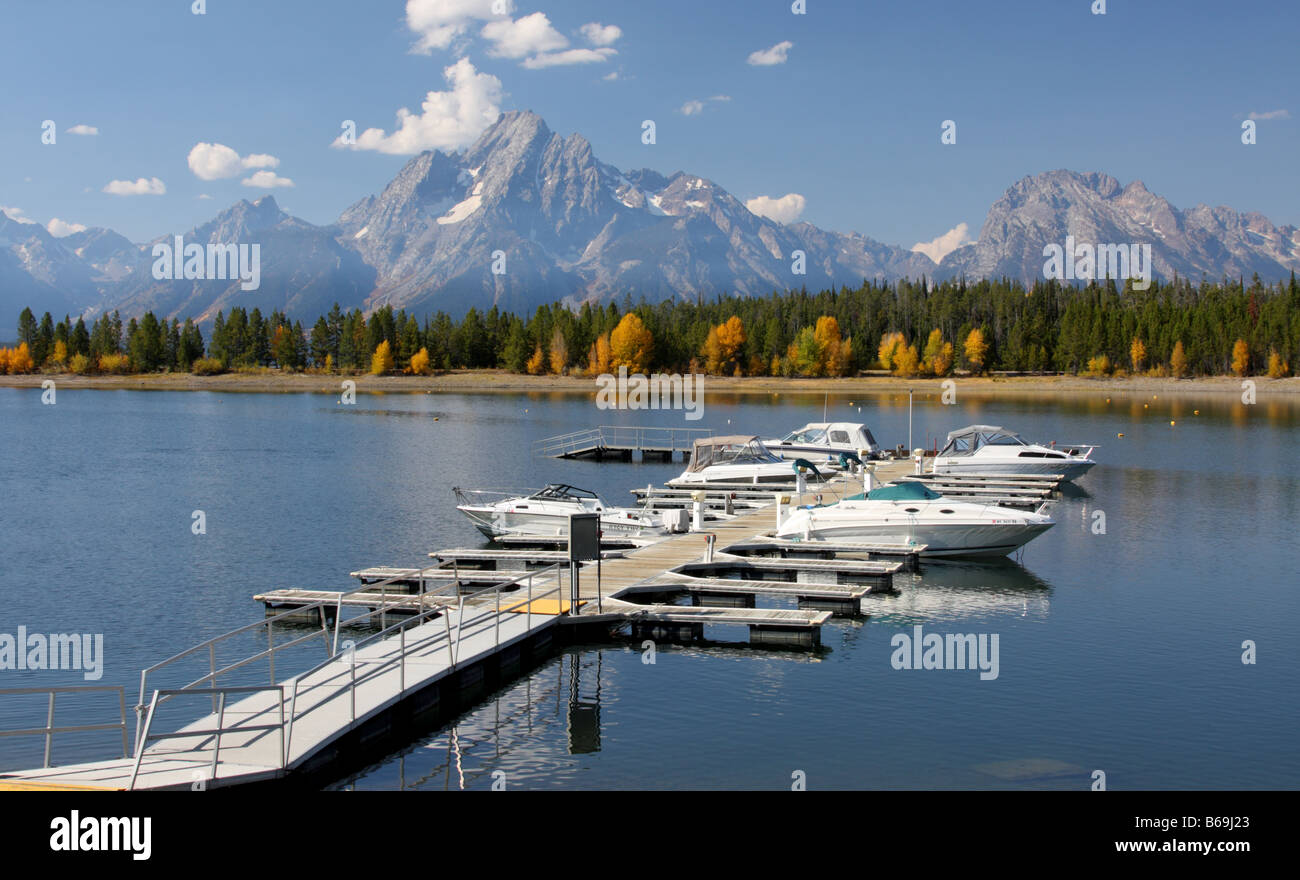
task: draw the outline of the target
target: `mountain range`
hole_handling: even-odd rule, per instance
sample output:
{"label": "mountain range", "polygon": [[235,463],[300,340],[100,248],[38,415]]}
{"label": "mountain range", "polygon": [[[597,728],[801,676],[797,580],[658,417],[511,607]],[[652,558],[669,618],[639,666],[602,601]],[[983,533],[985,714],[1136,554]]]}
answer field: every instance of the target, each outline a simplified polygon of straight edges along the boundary
{"label": "mountain range", "polygon": [[[0,328],[13,328],[21,308],[91,316],[118,308],[126,318],[149,310],[168,318],[196,317],[202,325],[232,305],[276,309],[308,323],[335,303],[369,311],[387,303],[421,315],[441,309],[458,318],[472,306],[528,313],[544,302],[602,301],[628,294],[649,300],[761,294],[805,286],[814,289],[873,280],[1011,277],[1030,284],[1043,275],[1043,246],[1052,243],[1151,243],[1156,277],[1283,277],[1300,267],[1300,228],[1275,225],[1262,215],[1200,205],[1183,212],[1136,181],[1124,186],[1108,175],[1057,170],[1025,178],[1011,186],[990,209],[976,241],[950,252],[937,264],[920,252],[802,223],[782,224],[754,213],[717,183],[681,170],[669,176],[647,169],[622,171],[597,159],[588,140],[577,134],[562,138],[531,111],[504,112],[464,153],[425,152],[413,157],[381,192],[347,207],[332,226],[317,226],[285,213],[271,196],[240,202],[183,234],[184,244],[258,243],[261,257],[260,287],[246,292],[237,280],[156,280],[153,245],[174,242],[172,234],[138,245],[109,229],[93,228],[57,239],[41,226],[0,214]],[[800,251],[806,274],[792,271]]]}

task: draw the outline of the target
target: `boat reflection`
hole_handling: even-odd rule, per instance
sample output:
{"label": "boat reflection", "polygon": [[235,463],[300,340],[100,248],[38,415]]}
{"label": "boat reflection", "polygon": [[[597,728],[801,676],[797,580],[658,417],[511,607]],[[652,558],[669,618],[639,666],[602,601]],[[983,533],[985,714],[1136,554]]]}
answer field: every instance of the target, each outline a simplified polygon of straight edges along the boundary
{"label": "boat reflection", "polygon": [[999,559],[991,562],[969,562],[947,561],[926,563],[917,574],[895,576],[896,594],[873,597],[863,608],[875,622],[898,625],[940,620],[998,617],[1011,615],[1045,617],[1050,611],[1051,584],[1011,559]]}

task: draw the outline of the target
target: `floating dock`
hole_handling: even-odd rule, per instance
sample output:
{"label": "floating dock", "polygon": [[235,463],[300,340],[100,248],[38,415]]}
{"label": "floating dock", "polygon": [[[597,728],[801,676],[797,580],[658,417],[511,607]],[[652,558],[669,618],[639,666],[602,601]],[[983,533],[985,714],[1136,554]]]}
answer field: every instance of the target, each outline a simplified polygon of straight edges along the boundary
{"label": "floating dock", "polygon": [[[392,751],[479,699],[485,690],[554,655],[556,641],[629,631],[636,638],[701,639],[711,627],[745,627],[751,644],[805,650],[819,646],[821,628],[836,615],[860,615],[865,597],[892,590],[895,574],[914,567],[922,548],[859,543],[827,544],[773,539],[774,507],[744,510],[701,531],[660,537],[642,546],[626,545],[596,561],[569,568],[562,539],[486,549],[454,548],[430,553],[437,564],[421,568],[373,567],[351,572],[362,585],[350,591],[283,589],[259,593],[267,618],[201,643],[142,672],[133,747],[117,759],[0,774],[0,786],[118,789],[218,788],[273,783],[320,784]],[[325,659],[305,671],[277,677],[275,663],[286,649],[315,643],[325,648]],[[217,646],[246,644],[249,637],[264,640],[265,648],[218,667]],[[174,730],[160,718],[167,705],[207,710],[205,715]],[[264,684],[224,685],[232,672],[265,662],[269,670]],[[204,673],[181,688],[150,687],[166,673],[174,678],[189,663]],[[850,494],[860,488],[843,480],[814,490]],[[758,596],[794,603],[798,607],[756,608]],[[57,732],[52,713],[46,727],[22,732],[51,735]],[[652,601],[685,595],[689,606]],[[813,503],[811,490],[795,502]]]}
{"label": "floating dock", "polygon": [[711,429],[614,426],[599,426],[594,428],[548,438],[535,442],[533,449],[534,455],[551,458],[632,461],[637,455],[642,460],[673,461],[676,457],[683,461],[689,461],[695,440],[712,435]]}

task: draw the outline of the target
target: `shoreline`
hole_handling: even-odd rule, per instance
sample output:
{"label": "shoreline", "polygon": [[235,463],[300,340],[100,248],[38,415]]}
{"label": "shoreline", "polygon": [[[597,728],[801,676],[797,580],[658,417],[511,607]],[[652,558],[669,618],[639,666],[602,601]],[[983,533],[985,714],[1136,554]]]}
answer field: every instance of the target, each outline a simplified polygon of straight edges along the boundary
{"label": "shoreline", "polygon": [[[519,375],[500,370],[457,370],[431,376],[315,374],[311,373],[229,373],[206,377],[180,373],[84,376],[69,374],[0,375],[0,388],[41,388],[44,380],[54,380],[58,389],[185,391],[265,393],[314,393],[338,395],[345,380],[353,380],[358,393],[547,393],[594,394],[597,390],[592,377]],[[989,396],[1050,393],[1074,396],[1091,394],[1146,393],[1216,395],[1241,395],[1243,378],[1217,377],[1186,379],[1140,377],[1124,378],[1091,378],[1072,376],[953,377],[958,392]],[[903,379],[887,375],[835,378],[725,377],[705,377],[703,394],[876,394],[912,391],[940,393],[942,379]],[[1300,376],[1283,379],[1248,377],[1256,383],[1257,394],[1300,394]]]}

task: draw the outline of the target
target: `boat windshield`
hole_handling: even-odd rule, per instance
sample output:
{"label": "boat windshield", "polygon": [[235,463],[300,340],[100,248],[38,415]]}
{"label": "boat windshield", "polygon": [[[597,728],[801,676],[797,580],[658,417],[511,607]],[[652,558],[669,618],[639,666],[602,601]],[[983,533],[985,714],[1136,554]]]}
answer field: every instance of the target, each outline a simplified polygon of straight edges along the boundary
{"label": "boat windshield", "polygon": [[712,438],[696,441],[690,466],[687,471],[697,472],[710,466],[719,465],[786,464],[783,460],[774,454],[756,438],[733,437],[735,438]]}
{"label": "boat windshield", "polygon": [[987,446],[1027,446],[1028,444],[1017,434],[998,427],[984,426],[973,426],[949,434],[947,443],[940,454],[946,457],[969,455]]}
{"label": "boat windshield", "polygon": [[977,448],[987,445],[992,446],[1019,446],[1028,445],[1017,435],[1010,432],[1000,432],[996,433],[990,434],[981,433],[977,441]]}
{"label": "boat windshield", "polygon": [[824,428],[804,428],[795,431],[780,440],[782,444],[821,444],[825,442],[826,432]]}
{"label": "boat windshield", "polygon": [[599,496],[592,492],[574,487],[566,484],[549,484],[544,488],[528,497],[533,498],[551,500],[599,500]]}

